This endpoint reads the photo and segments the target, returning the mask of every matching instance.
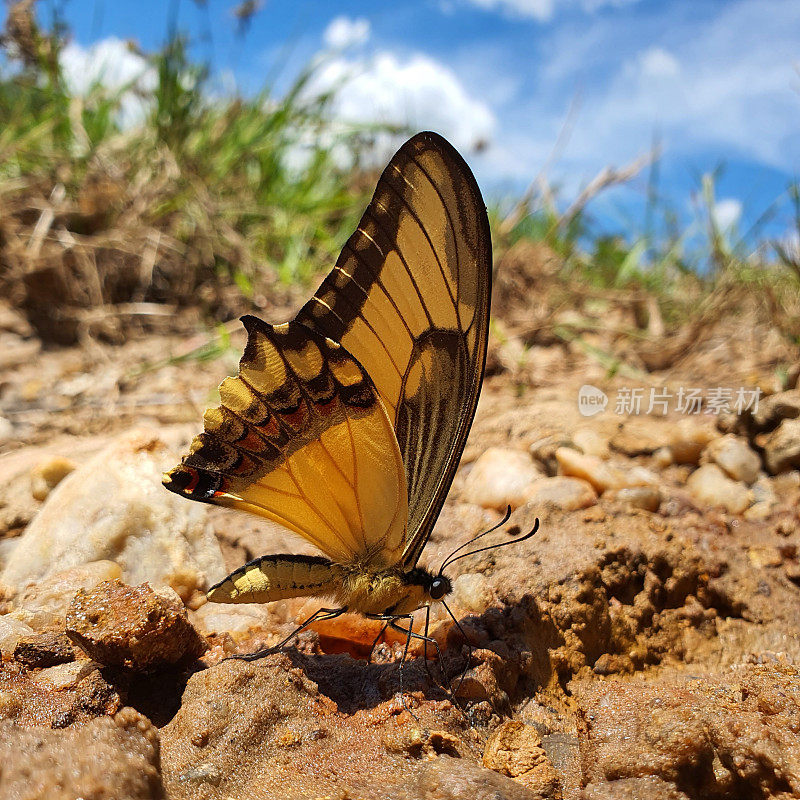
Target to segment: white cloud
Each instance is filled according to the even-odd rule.
[[[640,69],[643,75],[650,77],[676,77],[680,72],[680,65],[677,59],[668,51],[661,47],[654,46],[647,49],[640,55],[638,60]]]
[[[634,3],[639,0],[467,0],[470,4],[489,11],[497,10],[514,17],[530,18],[542,22],[550,21],[557,11],[575,8],[586,12],[593,13],[605,7],[620,7]]]
[[[474,5],[487,10],[499,10],[517,16],[528,17],[542,21],[548,21],[554,14],[554,0],[468,0]]]
[[[717,201],[714,206],[713,213],[714,218],[717,228],[724,232],[729,231],[735,227],[741,218],[743,207],[741,202],[734,198],[726,198]]]
[[[133,51],[127,42],[112,36],[96,42],[87,49],[74,42],[68,43],[60,53],[61,68],[68,88],[74,95],[85,95],[96,85],[100,85],[113,92],[134,88],[142,92],[152,92],[158,83],[156,69],[144,58]],[[129,91],[123,95],[120,106],[120,124],[127,126],[140,122],[147,108],[142,98]]]
[[[364,18],[353,19],[345,16],[339,16],[332,20],[323,33],[323,40],[327,46],[333,49],[342,49],[363,44],[370,38],[370,22]]]
[[[324,92],[333,88],[339,89],[334,98],[333,114],[339,119],[346,122],[367,123],[373,122],[408,126],[414,129],[432,129],[443,134],[459,148],[469,150],[492,137],[497,119],[488,104],[471,95],[453,70],[429,56],[418,53],[403,58],[389,51],[379,51],[369,58],[349,59],[338,57],[323,63],[313,83],[312,91]]]

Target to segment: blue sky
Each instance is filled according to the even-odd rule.
[[[177,9],[178,27],[191,35],[196,56],[210,60],[220,83],[253,92],[281,64],[284,81],[322,50],[330,53],[319,78],[321,86],[345,80],[336,111],[344,118],[400,122],[441,131],[463,151],[489,196],[522,189],[544,169],[569,199],[605,165],[623,165],[649,149],[655,137],[661,142],[660,189],[680,214],[691,214],[691,194],[702,174],[721,166],[717,187],[720,220],[727,224],[741,213],[740,230],[746,230],[800,173],[800,15],[797,0],[408,0],[402,3],[377,3],[267,0],[244,35],[238,35],[232,3],[209,0],[205,8],[190,1],[139,0],[136,4],[104,0],[68,0],[57,5],[74,34],[77,55],[92,60],[91,46],[110,37],[135,40],[147,51],[163,43],[172,9]],[[597,205],[607,224],[630,217],[631,224],[641,224],[645,176],[624,190],[612,192]],[[778,236],[791,225],[789,203],[781,202],[766,232]],[[489,145],[479,153],[474,150],[479,141]]]

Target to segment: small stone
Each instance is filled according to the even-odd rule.
[[[715,464],[705,464],[693,472],[689,477],[687,484],[688,489],[695,498],[706,504],[714,506],[722,506],[731,513],[738,514],[742,513],[752,502],[752,493],[744,484],[732,480]]]
[[[773,480],[763,474],[752,484],[751,489],[753,493],[753,498],[755,503],[766,503],[773,505],[777,503],[777,497],[773,484]]]
[[[783,562],[783,558],[778,548],[770,546],[752,546],[748,548],[748,555],[749,559],[754,566],[759,568],[768,567],[779,567]]]
[[[634,465],[623,473],[624,487],[656,487],[660,485],[660,480],[657,474],[650,470],[640,465]]]
[[[798,419],[800,415],[800,389],[793,389],[788,391],[776,393],[760,399],[758,407],[752,415],[757,430],[768,430],[777,426],[784,420]]]
[[[631,419],[623,424],[611,439],[610,446],[616,451],[632,457],[651,454],[665,444],[663,425],[639,419]]]
[[[149,670],[191,660],[200,656],[209,647],[189,622],[183,604],[175,593],[156,594],[147,583],[133,588],[119,581],[109,581],[101,584],[90,592],[80,590],[74,598],[66,619],[66,632],[70,639],[81,647],[93,659],[104,665],[127,666],[139,670]]]
[[[584,480],[570,477],[557,476],[549,478],[541,478],[531,485],[528,495],[528,502],[535,506],[552,506],[567,511],[587,508],[597,503],[597,494],[591,484]]]
[[[673,462],[679,464],[698,464],[702,453],[705,448],[718,435],[713,430],[702,426],[688,418],[680,419],[673,429],[669,438],[669,445],[672,456]]]
[[[564,475],[583,479],[588,482],[601,494],[608,489],[618,488],[625,485],[625,478],[621,471],[595,457],[582,454],[571,448],[562,447],[557,449],[555,455],[559,465],[560,472]]]
[[[31,470],[31,490],[33,497],[37,500],[43,501],[61,480],[76,468],[75,462],[61,457],[55,457],[38,465]]]
[[[32,677],[35,682],[46,687],[61,690],[73,687],[92,669],[97,668],[91,666],[91,662],[84,660],[50,666],[34,673]]]
[[[720,467],[734,480],[750,484],[755,482],[761,468],[761,462],[758,456],[743,439],[730,434],[728,434],[709,443],[702,455],[702,460],[707,463],[714,462]]]
[[[763,437],[764,460],[767,470],[773,475],[800,467],[800,419],[789,419],[782,422],[777,429]]]
[[[504,510],[510,505],[512,509],[524,504],[527,491],[532,483],[542,476],[542,472],[527,453],[512,449],[492,447],[486,450],[475,462],[464,483],[464,497],[467,501],[483,507]]]
[[[484,751],[483,766],[512,778],[541,796],[552,797],[560,790],[559,776],[542,746],[542,740],[534,727],[515,720],[507,720],[494,730],[490,736]]]
[[[662,469],[669,467],[674,463],[672,449],[669,447],[661,447],[653,453],[653,458],[656,465],[657,466]]]
[[[15,647],[13,655],[14,660],[30,668],[44,668],[75,661],[75,652],[72,644],[65,634],[60,632],[49,632],[21,638]]]
[[[782,496],[800,488],[800,471],[796,470],[792,470],[773,477],[770,480],[775,492],[779,495]]]
[[[20,639],[29,635],[34,634],[34,630],[27,624],[9,615],[0,616],[0,655],[4,658],[11,658]]]
[[[607,440],[601,436],[593,428],[580,428],[573,433],[572,441],[575,447],[585,454],[600,458],[606,458],[609,454],[609,445]]]
[[[657,511],[661,502],[661,493],[658,488],[649,486],[624,488],[617,491],[617,499],[632,508],[638,508],[653,512]]]

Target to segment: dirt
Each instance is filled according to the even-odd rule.
[[[530,530],[538,517],[540,532],[520,545],[485,552],[455,564],[449,576],[479,576],[453,602],[460,630],[443,614],[434,619],[434,635],[444,655],[426,664],[417,648],[400,671],[401,642],[382,644],[369,664],[363,647],[374,628],[347,618],[303,635],[297,647],[252,663],[221,658],[269,644],[307,609],[296,601],[247,632],[209,634],[207,655],[180,673],[124,678],[89,666],[70,683],[48,685],[39,666],[6,661],[0,671],[2,711],[15,741],[39,736],[45,747],[70,754],[86,729],[104,755],[76,791],[106,775],[105,786],[129,786],[126,758],[148,764],[149,773],[114,796],[161,797],[174,798],[517,798],[786,798],[800,796],[800,565],[800,481],[792,468],[766,479],[775,495],[762,513],[735,513],[700,502],[686,484],[706,446],[688,447],[686,459],[660,460],[686,413],[617,415],[613,401],[625,387],[670,388],[758,387],[768,396],[787,388],[780,376],[800,361],[798,347],[758,315],[722,316],[697,328],[682,327],[658,348],[618,333],[637,324],[638,305],[606,296],[596,314],[608,327],[587,326],[576,339],[557,336],[557,313],[587,310],[591,296],[556,303],[518,301],[520,290],[557,280],[539,253],[541,273],[500,284],[497,296],[508,310],[500,315],[478,413],[452,490],[422,559],[436,568],[456,545],[501,519],[499,511],[469,503],[468,475],[479,455],[496,446],[531,454],[543,476],[563,470],[556,452],[590,428],[606,461],[625,475],[642,468],[658,478],[645,503],[623,489],[605,491],[588,509],[521,503],[503,529],[513,534]],[[14,542],[43,504],[31,495],[31,474],[42,461],[59,457],[80,465],[129,428],[195,431],[218,382],[234,370],[244,336],[231,325],[231,347],[199,359],[209,335],[179,331],[133,335],[120,347],[90,341],[68,349],[43,349],[13,309],[0,313],[0,414],[12,429],[0,443],[0,541]],[[214,508],[208,513],[229,569],[269,551],[313,552],[271,524]],[[587,419],[578,412],[578,392],[588,383],[607,393],[608,411]],[[123,727],[100,728],[122,705],[136,707],[159,729]],[[58,780],[55,760],[30,762],[29,784]],[[733,432],[760,455],[755,439],[769,419]],[[0,795],[19,785],[19,758],[11,772],[0,771]],[[723,419],[700,413],[694,421],[715,437]]]

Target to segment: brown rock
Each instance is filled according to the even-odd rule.
[[[187,661],[200,656],[207,648],[207,644],[189,623],[185,609],[177,595],[171,597],[155,593],[147,583],[131,588],[118,580],[104,582],[89,592],[81,590],[76,594],[67,615],[66,634],[91,657],[102,664],[131,667],[138,670],[150,670]]]
[[[657,511],[661,502],[661,492],[657,487],[647,486],[640,486],[621,489],[617,491],[616,496],[618,500],[631,508],[638,508],[653,512]]]
[[[674,463],[683,464],[697,464],[704,449],[717,435],[714,431],[697,423],[691,419],[683,418],[674,426],[669,438],[669,445]]]
[[[594,488],[588,481],[578,478],[558,476],[550,478],[542,478],[536,481],[529,487],[527,499],[535,508],[548,505],[565,510],[583,509],[593,505],[597,502],[597,495]]]
[[[26,729],[8,720],[0,722],[0,797],[17,800],[73,800],[79,797],[95,800],[156,800],[163,797],[159,768],[157,732],[145,718],[132,709],[125,707],[112,718],[107,717],[93,720],[84,725],[62,730],[40,728]]]
[[[56,632],[50,632],[37,635],[23,637],[18,641],[13,654],[14,660],[30,668],[40,668],[49,667],[70,662],[75,660],[75,653],[72,643],[64,633]]]
[[[777,429],[761,438],[757,437],[764,449],[764,459],[767,470],[773,475],[800,467],[800,420],[786,420],[781,423]]]
[[[629,456],[649,455],[666,444],[665,437],[665,432],[662,424],[638,419],[631,419],[622,424],[620,428],[610,440],[610,446],[615,450]]]
[[[470,502],[483,507],[503,510],[508,506],[515,508],[525,502],[526,493],[532,482],[541,477],[543,473],[528,453],[507,448],[490,447],[475,462],[464,483],[464,496]]]
[[[625,478],[621,471],[607,463],[593,456],[589,456],[567,447],[562,447],[556,450],[555,456],[558,462],[560,472],[564,475],[579,478],[588,482],[600,493],[610,489],[621,487],[625,485]]]
[[[561,798],[559,777],[542,746],[542,739],[533,727],[514,720],[508,720],[500,725],[491,735],[484,750],[483,766],[515,779],[529,788],[549,797]]]
[[[751,665],[718,675],[640,682],[607,681],[587,688],[579,694],[585,734],[582,740],[582,759],[585,778],[589,783],[654,776],[679,786],[693,797],[791,797],[800,792],[800,667],[772,665]]]

